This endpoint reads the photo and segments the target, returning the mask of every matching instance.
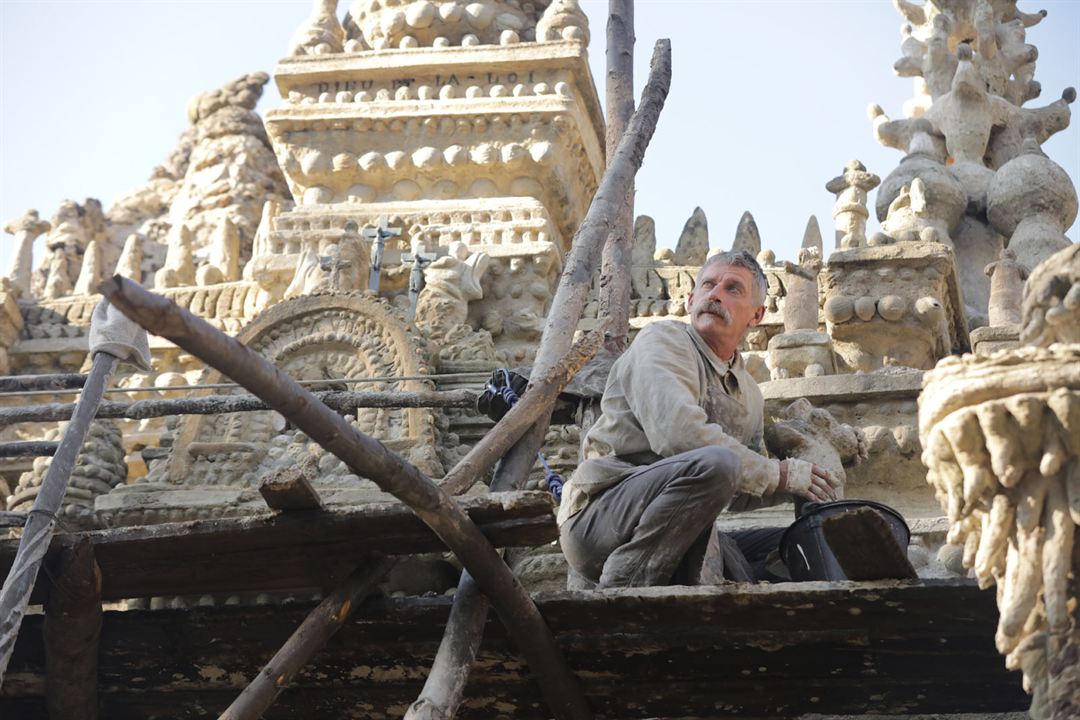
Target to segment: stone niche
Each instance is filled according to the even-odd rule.
[[[834,251],[821,275],[825,298],[825,317],[839,362],[848,372],[870,372],[884,367],[899,366],[926,370],[947,355],[965,352],[970,349],[967,323],[952,250],[942,243],[918,241]]]

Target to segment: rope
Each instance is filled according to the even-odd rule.
[[[505,368],[501,368],[495,371],[501,382],[501,387],[490,380],[486,385],[486,389],[503,399],[510,409],[521,399],[511,386],[509,371]],[[537,456],[545,472],[545,480],[548,489],[557,502],[561,502],[562,493],[565,482],[561,475],[552,470],[548,464],[542,452],[537,451]]]

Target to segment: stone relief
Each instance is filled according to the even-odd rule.
[[[1074,245],[1055,254],[1034,270],[1024,291],[1022,340],[1030,345],[985,356],[947,357],[927,376],[919,412],[924,464],[929,468],[927,477],[950,521],[949,542],[963,548],[962,560],[984,588],[996,585],[1000,618],[995,641],[1009,668],[1023,670],[1025,688],[1033,695],[1032,718],[1071,718],[1080,708],[1080,672],[1074,659],[1080,645],[1076,567],[1080,553],[1075,529],[1080,522],[1080,333],[1076,330],[1080,313],[1080,255]]]

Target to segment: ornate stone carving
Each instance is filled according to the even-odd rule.
[[[782,314],[783,320],[783,332],[772,337],[768,343],[769,354],[766,360],[772,379],[780,379],[799,375],[818,376],[835,372],[831,340],[828,334],[818,331],[820,299],[818,277],[822,267],[822,239],[816,217],[811,215],[807,225],[797,264],[784,262],[783,289],[785,296]]]
[[[483,298],[482,280],[491,259],[484,253],[470,253],[466,246],[461,242],[450,245],[450,254],[434,260],[423,270],[425,283],[417,301],[415,322],[438,350],[440,360],[474,361],[496,364],[495,348],[489,333],[484,330],[476,330],[468,323],[469,303]]]
[[[880,178],[866,170],[865,166],[857,160],[852,160],[845,167],[843,173],[826,183],[826,189],[837,197],[832,212],[836,225],[836,242],[835,247],[844,249],[864,246],[866,242],[866,222],[869,216],[867,205],[868,193],[880,184]]]
[[[209,416],[185,416],[179,420],[168,459],[152,466],[147,476],[133,485],[121,487],[98,500],[97,510],[106,525],[125,525],[176,519],[241,514],[265,507],[253,489],[262,475],[311,456],[321,472],[316,484],[326,504],[345,504],[385,498],[371,482],[351,476],[335,457],[325,453],[300,433],[286,427],[281,416],[271,411]],[[236,337],[293,377],[302,380],[332,380],[351,377],[385,378],[362,385],[365,390],[414,390],[432,387],[429,381],[392,379],[432,373],[426,344],[388,302],[359,294],[321,294],[281,302],[248,324]],[[428,409],[371,409],[360,410],[353,420],[361,430],[377,438],[434,477],[443,472],[435,450],[437,443],[434,414]],[[204,385],[225,381],[217,372],[207,372],[201,381]]]
[[[32,253],[34,240],[51,229],[51,223],[41,220],[37,210],[29,210],[21,216],[7,222],[4,226],[4,232],[15,235],[15,248],[11,255],[10,269],[7,276],[11,283],[12,290],[18,297],[29,295],[31,287],[32,263]]]
[[[336,16],[338,0],[316,0],[311,15],[296,32],[289,46],[288,55],[292,56],[303,55],[318,55],[344,52],[345,31]]]
[[[846,481],[846,469],[868,458],[868,445],[865,435],[860,429],[838,421],[827,410],[815,408],[803,397],[783,409],[775,421],[765,429],[765,442],[771,456],[783,459],[794,457],[811,462],[828,470],[839,483],[842,492]]]
[[[851,371],[871,371],[891,364],[928,370],[938,359],[969,348],[968,332],[951,250],[937,242],[912,242],[899,244],[834,251],[821,277],[825,292],[824,315],[838,358]]]
[[[70,529],[91,529],[97,526],[93,511],[94,499],[125,483],[127,472],[121,430],[113,421],[95,420],[90,425],[87,436],[76,458],[58,516],[59,523]],[[27,512],[33,505],[52,459],[48,457],[39,457],[34,459],[32,471],[23,474],[12,494],[7,499],[7,509],[17,511]],[[46,439],[59,439],[62,434],[62,426],[46,434]]]
[[[995,261],[1004,245],[1011,245],[1020,263],[1032,267],[1064,244],[1062,233],[1075,216],[1076,200],[1071,184],[1047,158],[1038,156],[1041,143],[1068,125],[1075,91],[1068,87],[1059,100],[1039,108],[1022,107],[1041,92],[1034,78],[1037,49],[1026,42],[1026,29],[1043,16],[1020,13],[1014,1],[965,0],[961,2],[928,1],[922,5],[902,1],[896,5],[909,24],[902,29],[901,58],[894,66],[899,75],[914,77],[916,96],[905,108],[907,118],[891,121],[879,106],[870,107],[878,142],[908,153],[898,168],[885,179],[877,200],[878,215],[887,234],[900,241],[928,229],[938,240],[953,244],[962,293],[972,328],[987,325],[990,287],[981,269]],[[1051,198],[1046,208],[1031,201],[1035,196]],[[986,222],[992,194],[995,208]]]
[[[929,481],[949,518],[949,542],[963,546],[963,565],[973,571],[981,586],[997,585],[1000,618],[995,641],[1009,668],[1023,670],[1025,688],[1033,695],[1032,718],[1074,718],[1080,710],[1080,666],[1075,662],[1080,646],[1080,581],[1076,573],[1080,557],[1075,527],[1080,523],[1080,332],[1076,332],[1080,290],[1080,254],[1074,245],[1049,258],[1033,272],[1024,291],[1024,339],[1037,346],[999,352],[987,357],[946,358],[927,376],[920,400],[920,429]],[[1051,313],[1062,322],[1046,322]]]

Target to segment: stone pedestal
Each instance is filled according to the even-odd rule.
[[[939,358],[969,350],[968,328],[951,249],[940,243],[922,241],[836,251],[830,257],[821,277],[826,299],[824,307],[826,322],[841,366],[850,371],[867,372],[888,366],[930,369]]]
[[[770,370],[771,379],[783,379],[802,376],[811,377],[834,374],[836,370],[832,347],[832,340],[827,333],[811,330],[797,330],[776,335],[769,339],[767,364]]]
[[[1001,350],[1019,348],[1020,325],[1002,325],[977,328],[971,332],[970,336],[972,349],[975,354],[982,356],[987,356]]]

